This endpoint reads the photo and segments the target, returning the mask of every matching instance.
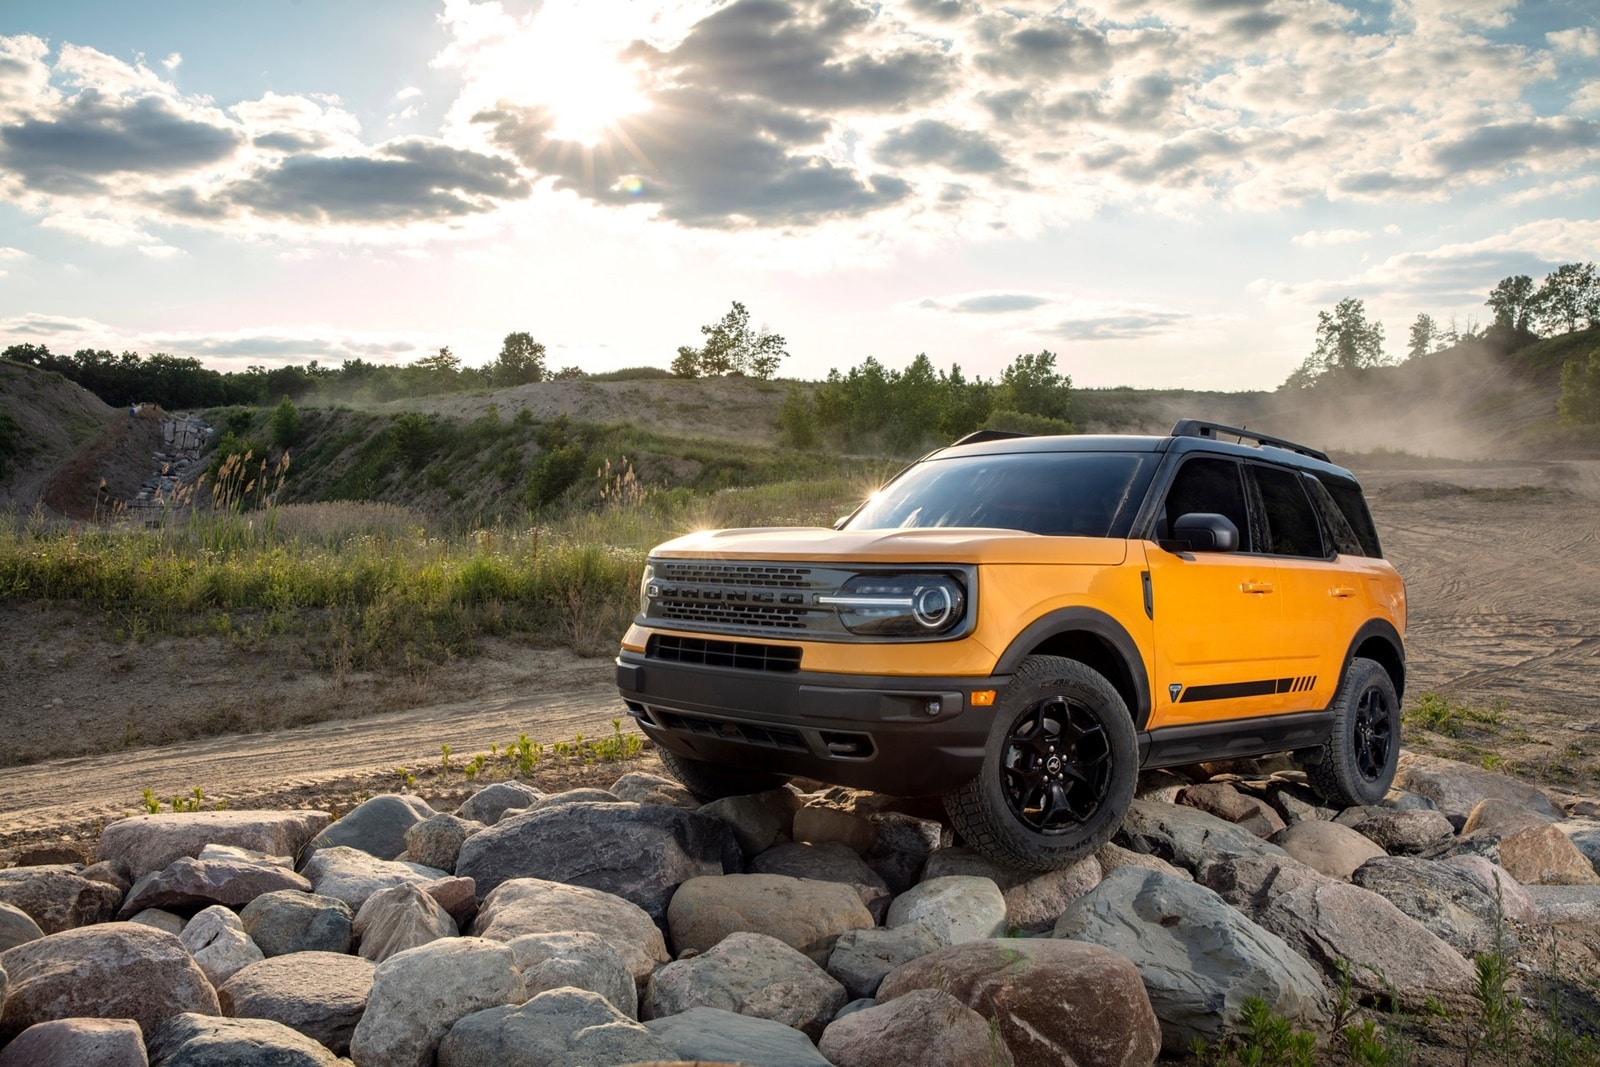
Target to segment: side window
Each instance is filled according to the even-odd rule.
[[[1211,457],[1194,457],[1186,460],[1179,469],[1167,493],[1156,533],[1158,539],[1170,538],[1172,523],[1181,516],[1192,513],[1217,513],[1228,517],[1239,530],[1243,549],[1248,550],[1251,527],[1247,510],[1239,466],[1235,461]]]
[[[1309,475],[1303,475],[1303,484],[1321,521],[1323,529],[1338,553],[1353,556],[1362,556],[1366,554],[1358,536],[1327,489],[1319,480]]]
[[[1316,558],[1326,558],[1317,519],[1300,479],[1295,473],[1276,467],[1252,464],[1252,470],[1263,501],[1267,525],[1267,545],[1264,550],[1270,554]]]
[[[1337,503],[1340,511],[1356,534],[1363,548],[1362,554],[1374,558],[1382,558],[1382,553],[1376,530],[1360,489],[1354,482],[1326,475],[1318,475],[1319,479]]]

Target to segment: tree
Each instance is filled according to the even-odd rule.
[[[1564,365],[1561,376],[1561,391],[1558,406],[1562,422],[1577,425],[1600,425],[1600,348],[1596,348],[1586,356],[1570,360]]]
[[[1314,384],[1326,376],[1351,373],[1391,364],[1392,360],[1383,349],[1384,331],[1381,322],[1368,322],[1364,302],[1356,298],[1346,298],[1338,303],[1333,312],[1319,312],[1313,353],[1293,372],[1285,383],[1285,388],[1302,388]]]
[[[815,449],[818,443],[818,433],[814,422],[811,402],[805,387],[797,383],[790,383],[777,415],[777,424],[780,442],[789,447],[799,449]]]
[[[518,385],[541,381],[546,375],[545,357],[546,349],[542,343],[536,342],[527,332],[515,332],[506,335],[500,352],[490,369],[490,382],[497,387]]]
[[[680,346],[670,368],[672,374],[676,377],[694,379],[701,376],[700,352],[689,346]]]
[[[272,444],[279,449],[288,449],[297,442],[300,431],[300,419],[298,411],[290,398],[285,396],[273,412],[270,422]]]
[[[1069,418],[1071,397],[1071,379],[1056,372],[1056,354],[1046,350],[1033,354],[1021,354],[1000,374],[995,409],[1015,411],[1024,414],[1065,421]]]
[[[1502,279],[1489,294],[1486,305],[1493,309],[1495,316],[1494,326],[1520,334],[1530,332],[1530,322],[1536,294],[1532,278],[1526,275],[1518,275]]]
[[[1434,341],[1442,337],[1434,320],[1428,315],[1423,313],[1419,315],[1410,328],[1408,351],[1408,358],[1414,359],[1427,354],[1434,350]]]
[[[706,341],[699,350],[682,345],[672,365],[672,372],[680,377],[741,375],[769,380],[776,372],[779,362],[788,355],[785,338],[764,329],[758,331],[751,329],[749,313],[743,304],[736,302],[720,322],[700,327]]]
[[[425,370],[446,373],[454,375],[461,370],[461,360],[453,354],[448,346],[442,346],[435,355],[424,357],[416,361],[416,366]],[[345,367],[349,366],[350,361],[346,361]]]
[[[1547,276],[1533,299],[1531,314],[1539,331],[1547,336],[1559,333],[1570,333],[1588,326],[1600,324],[1600,283],[1594,262],[1564,264]]]

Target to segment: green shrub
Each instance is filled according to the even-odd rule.
[[[275,448],[287,449],[296,444],[300,434],[300,419],[298,410],[288,397],[284,397],[274,410],[270,420],[271,441]]]

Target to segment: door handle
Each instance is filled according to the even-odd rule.
[[[1272,583],[1268,582],[1245,582],[1240,584],[1240,589],[1242,593],[1254,595],[1269,594],[1275,591]]]
[[[1329,596],[1340,599],[1352,597],[1356,591],[1353,587],[1343,586],[1337,586],[1329,589]]]

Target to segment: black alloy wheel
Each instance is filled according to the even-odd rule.
[[[1041,834],[1058,835],[1078,830],[1093,817],[1106,800],[1111,776],[1111,747],[1104,725],[1085,706],[1062,694],[1053,694],[1035,702],[1015,719],[1005,740],[1002,758],[1003,789],[1012,814],[1024,825]]]

